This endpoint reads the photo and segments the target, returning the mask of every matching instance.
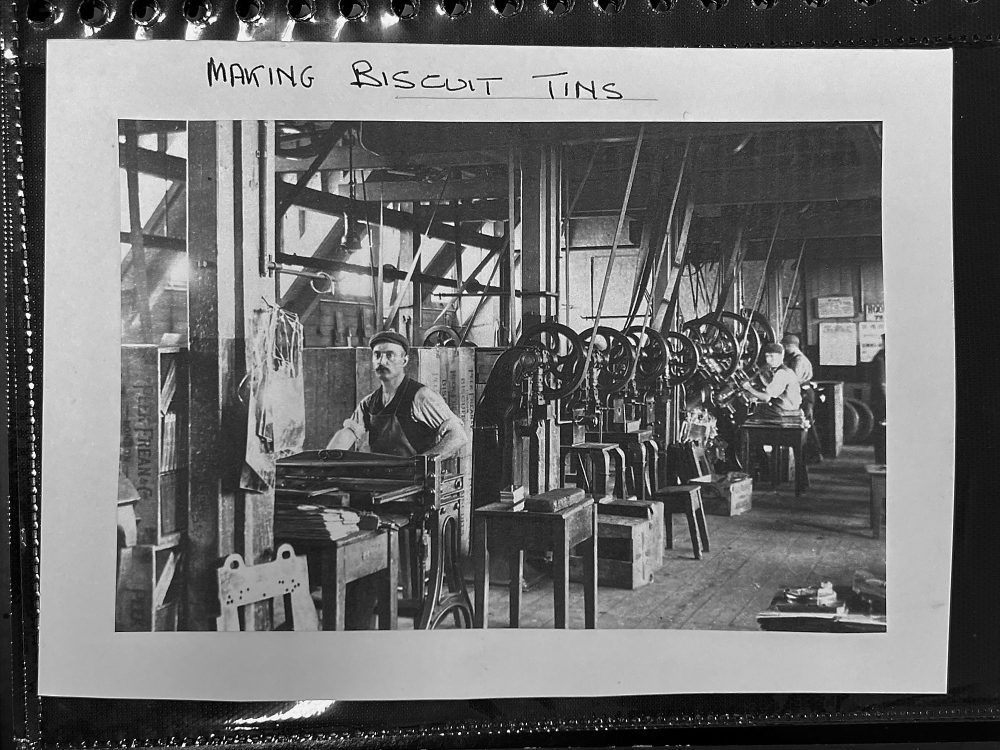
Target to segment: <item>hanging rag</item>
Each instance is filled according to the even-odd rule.
[[[255,310],[248,321],[246,345],[246,376],[244,380],[248,406],[246,444],[240,487],[246,491],[263,492],[274,486],[277,460],[301,451],[304,445],[305,429],[304,387],[302,372],[302,353],[303,329],[297,315],[278,308]]]

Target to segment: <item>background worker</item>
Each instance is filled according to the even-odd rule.
[[[765,358],[765,364],[758,376],[763,387],[758,389],[751,380],[743,384],[743,388],[758,400],[765,403],[754,412],[752,421],[778,421],[801,414],[802,396],[798,378],[791,368],[784,363],[784,349],[781,344],[772,343],[764,346],[762,350]]]
[[[798,380],[802,397],[802,411],[807,421],[811,424],[813,420],[815,397],[815,390],[812,383],[813,375],[813,367],[810,361],[800,349],[800,339],[795,334],[786,334],[781,341],[784,352],[784,364],[793,371]]]

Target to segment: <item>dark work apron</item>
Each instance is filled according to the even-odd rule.
[[[437,441],[437,431],[416,422],[412,417],[413,398],[423,385],[409,378],[404,378],[389,404],[384,404],[378,413],[372,412],[369,416],[369,441],[372,452],[408,457],[427,452]],[[384,400],[384,394],[380,392],[380,400]]]

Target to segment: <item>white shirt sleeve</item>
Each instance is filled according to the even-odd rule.
[[[351,416],[343,422],[343,427],[349,430],[354,434],[357,441],[363,441],[367,433],[364,420],[364,415],[360,402]]]
[[[457,418],[440,395],[430,388],[425,386],[416,393],[413,400],[412,415],[415,420],[427,425],[432,428],[440,431],[441,427],[452,418]]]
[[[765,391],[769,398],[773,399],[782,395],[793,381],[796,376],[790,370],[780,369],[775,371],[771,381],[765,386]]]

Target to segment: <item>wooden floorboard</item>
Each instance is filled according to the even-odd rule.
[[[768,606],[776,591],[788,586],[812,585],[828,580],[836,584],[850,584],[855,569],[864,568],[879,576],[885,577],[886,535],[873,539],[868,519],[868,478],[863,467],[875,460],[871,447],[846,446],[840,458],[809,466],[811,489],[798,499],[787,484],[774,491],[769,484],[754,489],[752,510],[739,517],[707,516],[712,549],[700,561],[694,560],[687,526],[682,515],[674,518],[674,549],[664,550],[664,566],[654,574],[653,582],[634,591],[603,587],[598,592],[598,627],[602,629],[646,629],[757,630],[756,615]],[[522,596],[521,628],[552,628],[554,622],[551,580],[545,578]],[[489,628],[508,628],[508,600],[506,587],[491,587]],[[571,583],[568,621],[570,628],[583,628],[583,589],[580,583]],[[401,619],[400,627],[411,627],[408,621]]]
[[[682,515],[674,520],[674,549],[665,551],[663,567],[655,573],[653,582],[634,591],[600,587],[598,597],[598,628],[667,628],[757,630],[756,613],[767,607],[776,591],[785,587],[815,584],[826,579],[838,584],[849,584],[855,569],[863,567],[878,575],[885,575],[885,540],[873,538],[868,523],[868,479],[863,466],[875,462],[870,447],[846,446],[840,458],[809,466],[811,489],[798,499],[787,484],[774,491],[768,483],[754,490],[752,511],[737,517],[708,516],[711,550],[699,561],[693,558],[688,530]],[[553,627],[551,584],[547,580],[523,597],[521,627]],[[490,627],[507,627],[507,596],[505,588],[491,590]],[[569,626],[583,628],[583,596],[580,584],[570,584]]]

